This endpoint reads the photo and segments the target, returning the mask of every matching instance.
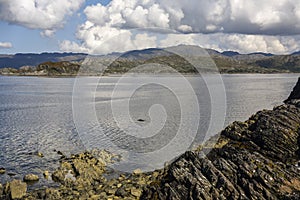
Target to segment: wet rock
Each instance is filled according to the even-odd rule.
[[[115,195],[123,198],[127,196],[128,196],[128,192],[125,191],[124,187],[121,187],[117,189],[115,193]]]
[[[54,200],[58,200],[62,199],[62,197],[59,191],[55,189],[51,188],[47,188],[46,190],[45,188],[45,199]]]
[[[48,179],[50,175],[49,171],[45,171],[44,170],[43,175],[46,179]]]
[[[27,182],[32,182],[40,180],[39,179],[39,177],[37,175],[33,174],[28,174],[24,176],[23,180]]]
[[[39,152],[37,152],[37,156],[41,158],[44,157],[43,153]]]
[[[131,188],[131,191],[130,191],[132,195],[136,197],[140,197],[142,193],[142,190],[140,189],[135,188]]]
[[[53,173],[52,174],[52,179],[56,182],[60,182],[58,183],[64,184],[65,178],[65,174],[63,170],[57,170]]]
[[[11,176],[15,176],[18,175],[14,172],[8,172],[7,175]]]
[[[141,169],[135,169],[133,172],[133,174],[138,175],[138,174],[142,174],[143,172],[142,173]]]
[[[4,174],[6,171],[6,169],[2,167],[0,167],[0,174]]]
[[[92,200],[99,200],[100,199],[100,195],[94,195],[89,198]]]
[[[293,89],[293,90],[289,96],[284,102],[287,103],[291,101],[291,100],[295,100],[300,99],[300,76],[296,85]]]
[[[0,198],[1,200],[1,196],[3,195],[3,186],[0,182]]]
[[[14,180],[6,184],[6,195],[7,195],[12,199],[19,199],[23,198],[26,194],[27,190],[27,184],[19,180]]]

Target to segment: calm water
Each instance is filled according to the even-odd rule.
[[[0,77],[0,166],[5,167],[7,171],[16,173],[19,178],[26,173],[40,173],[44,170],[52,170],[56,168],[59,157],[53,150],[58,150],[68,154],[82,152],[87,147],[107,148],[107,141],[95,138],[87,146],[86,141],[95,136],[94,134],[100,129],[117,141],[124,131],[134,131],[137,127],[129,125],[126,115],[118,115],[119,121],[126,128],[119,129],[117,123],[113,122],[110,109],[111,103],[111,94],[118,77],[106,77],[101,80],[101,85],[94,93],[96,103],[95,107],[98,124],[92,120],[88,120],[89,116],[83,117],[82,127],[76,127],[73,119],[72,100],[74,78],[47,78],[25,77]],[[236,120],[243,121],[258,110],[269,109],[280,104],[289,94],[297,80],[299,74],[259,75],[222,75],[226,92],[227,107],[226,118],[224,126]],[[132,95],[132,99],[130,103],[130,111],[132,119],[140,127],[146,126],[151,120],[161,118],[149,115],[148,111],[152,104],[161,104],[165,107],[168,116],[166,125],[163,130],[166,134],[166,138],[172,138],[172,130],[177,128],[180,111],[172,104],[177,102],[173,93],[168,93],[167,89],[151,83]],[[137,84],[138,80],[134,78],[125,80],[122,84],[119,94],[112,99],[113,102],[118,102],[121,107],[126,99],[126,94],[129,86]],[[131,141],[136,151],[151,151],[151,146],[143,141]],[[188,77],[194,88],[199,100],[203,95],[202,86],[192,77]],[[171,82],[178,90],[179,96],[186,96],[185,90],[174,77]],[[199,107],[205,119],[209,114],[209,106],[205,104]],[[152,148],[158,148],[165,143],[159,137]],[[6,174],[0,176],[0,181],[4,182],[11,178]],[[31,154],[38,151],[43,153],[45,157],[40,158]],[[205,127],[210,120],[205,121],[200,126]],[[86,78],[93,84],[92,78]],[[120,140],[120,146],[126,142]],[[76,131],[81,128],[81,135]],[[82,131],[86,132],[86,135],[82,135]],[[38,184],[45,184],[43,180]],[[189,122],[184,126],[189,127]],[[160,76],[160,80],[166,78]],[[198,132],[202,132],[200,127]],[[97,140],[97,144],[92,143]]]

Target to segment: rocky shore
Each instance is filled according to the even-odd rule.
[[[197,149],[185,153],[163,169],[148,173],[143,173],[137,169],[131,174],[124,174],[111,171],[107,166],[113,162],[117,162],[118,157],[104,150],[100,151],[86,152],[68,157],[61,155],[60,168],[53,172],[44,172],[44,176],[51,176],[54,181],[58,182],[61,186],[54,188],[42,188],[38,190],[27,192],[26,180],[15,180],[0,186],[0,199],[102,199],[207,199],[300,199],[300,138],[299,134],[300,120],[300,78],[293,91],[284,104],[273,109],[260,111],[252,116],[246,122],[235,122],[224,129],[220,134],[217,143],[213,145],[210,140]],[[210,152],[205,156],[203,155],[206,150]]]

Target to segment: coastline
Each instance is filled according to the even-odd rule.
[[[29,77],[48,78],[67,78],[86,77],[121,77],[125,75],[125,74],[111,74],[95,75],[94,74],[88,75],[73,75],[69,74],[61,75],[35,75],[29,74],[31,75],[17,74],[1,74],[0,72],[0,76],[7,77]],[[126,74],[127,75],[133,75],[152,76],[172,76],[176,77],[181,76],[187,77],[200,76],[198,75],[200,74],[190,73],[179,73],[179,75],[170,73],[139,73],[135,74]],[[300,74],[300,72],[283,72],[263,73],[247,72],[243,73],[239,72],[233,73],[223,73],[221,72],[218,74],[223,75],[266,75],[271,74],[269,75],[280,74]],[[201,73],[200,75],[212,75],[217,74],[219,73]]]

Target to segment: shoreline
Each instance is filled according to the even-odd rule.
[[[179,75],[175,74],[165,73],[154,74],[156,73],[140,73],[136,74],[114,74],[94,75],[45,75],[30,75],[10,74],[0,74],[0,76],[5,77],[27,77],[46,78],[75,78],[80,77],[78,78],[84,77],[82,78],[89,77],[123,77],[124,75],[128,75],[128,76],[132,75],[132,77],[145,76],[163,76],[161,77],[165,76],[182,77],[180,76],[187,77],[193,77],[200,76],[198,75],[200,74],[186,73],[179,73]],[[300,74],[300,72],[276,72],[272,73],[201,73],[200,75],[295,75]]]

